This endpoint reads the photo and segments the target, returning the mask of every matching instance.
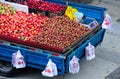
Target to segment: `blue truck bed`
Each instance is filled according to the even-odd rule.
[[[30,67],[35,68],[42,70],[44,70],[45,67],[47,63],[49,58],[51,58],[53,62],[57,65],[57,67],[59,74],[63,74],[62,75],[69,71],[68,67],[69,69],[69,62],[73,56],[74,55],[76,55],[79,59],[83,56],[85,52],[84,51],[85,47],[87,46],[90,41],[92,45],[96,46],[102,42],[104,37],[105,29],[100,28],[100,29],[93,33],[93,35],[92,35],[79,45],[72,51],[72,50],[68,53],[66,55],[57,53],[52,53],[52,52],[40,49],[34,48],[27,46],[22,45],[9,42],[10,41],[0,40],[0,60],[7,61],[7,62],[11,62],[12,60],[12,54],[18,50],[20,50],[25,59],[26,65]],[[79,11],[84,13],[85,15],[85,17],[89,17],[94,18],[101,24],[103,20],[104,16],[104,12],[106,9],[104,8],[87,5],[74,3],[73,2],[69,2],[69,6],[70,5],[78,9]],[[64,5],[66,4],[65,1],[59,0],[60,1],[56,0],[50,0],[50,2],[53,2],[58,3]]]

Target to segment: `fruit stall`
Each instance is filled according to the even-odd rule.
[[[29,13],[22,11],[18,11],[13,7],[12,7],[8,4],[0,3],[0,61],[0,74],[7,76],[12,75],[12,72],[14,72],[15,68],[11,65],[13,53],[14,53],[19,50],[20,50],[22,55],[23,55],[26,65],[26,66],[39,69],[44,70],[47,64],[49,59],[50,59],[56,64],[58,72],[59,75],[63,75],[68,72],[69,72],[69,63],[72,58],[74,55],[78,58],[81,59],[82,55],[83,57],[85,53],[85,48],[88,44],[89,42],[96,47],[98,45],[102,42],[104,37],[105,29],[103,29],[101,25],[104,19],[104,14],[106,10],[105,8],[88,5],[84,4],[80,4],[72,2],[67,2],[63,0],[36,0],[38,1],[32,0],[28,0],[28,2],[19,2],[15,4],[27,5],[29,10]],[[76,21],[75,17],[69,15],[69,12],[67,14],[67,10],[72,8],[75,8],[73,12],[80,12],[84,14],[84,16],[81,21],[77,22]],[[87,27],[87,24],[89,24],[95,20],[98,23],[92,28]],[[72,6],[71,7],[67,8],[69,7],[68,6]]]

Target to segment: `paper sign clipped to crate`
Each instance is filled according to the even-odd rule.
[[[95,48],[90,42],[86,48],[85,49],[85,53],[87,61],[88,60],[93,60],[91,59],[95,58]]]
[[[57,67],[55,63],[50,59],[49,60],[46,67],[44,71],[42,71],[42,75],[45,76],[49,77],[53,77],[58,75]]]
[[[102,28],[106,29],[111,28],[112,22],[111,17],[107,12],[104,18],[104,20],[102,24]]]
[[[73,57],[69,63],[69,72],[73,74],[78,73],[80,69],[79,60],[76,56],[73,56]]]
[[[26,66],[26,62],[25,64],[24,58],[21,53],[19,49],[17,52],[13,53],[12,59],[12,63],[13,67],[18,68],[25,68]]]

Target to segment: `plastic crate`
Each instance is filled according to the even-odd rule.
[[[45,11],[37,10],[37,14],[40,14],[42,16],[47,16],[47,13]]]
[[[29,8],[29,13],[37,13],[37,9],[33,8]]]
[[[51,11],[46,12],[49,14],[47,16],[51,18],[56,16],[60,16],[64,15],[67,8],[67,7],[62,11],[60,11],[59,13],[49,12]]]
[[[48,17],[52,18],[53,17],[57,16],[61,16],[65,14],[65,12],[66,8],[65,10],[58,13],[50,12],[48,12]]]

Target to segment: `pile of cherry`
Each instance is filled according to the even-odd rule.
[[[61,49],[63,49],[69,46],[70,46],[81,38],[81,36],[82,36],[89,32],[90,30],[90,29],[84,26],[83,25],[69,19],[68,17],[64,16],[56,16],[56,17],[48,19],[46,21],[42,26],[42,32],[40,32],[37,36],[36,35],[34,39],[35,43],[37,41],[38,43],[47,44],[48,46],[59,47]]]
[[[42,17],[41,15],[33,14],[35,13],[28,14],[24,12],[20,12],[22,11],[15,13],[17,14],[12,14],[8,16],[6,15],[0,15],[0,34],[6,36],[8,36],[21,39],[24,40],[31,40],[34,38],[34,34],[35,35],[42,30],[42,25],[45,21],[47,18],[48,17]]]
[[[67,7],[60,4],[57,4],[52,2],[48,2],[43,0],[27,0],[27,1],[22,4],[28,5],[27,6],[31,9],[37,9],[41,11],[46,11],[55,13],[59,13],[65,10],[66,8]]]

